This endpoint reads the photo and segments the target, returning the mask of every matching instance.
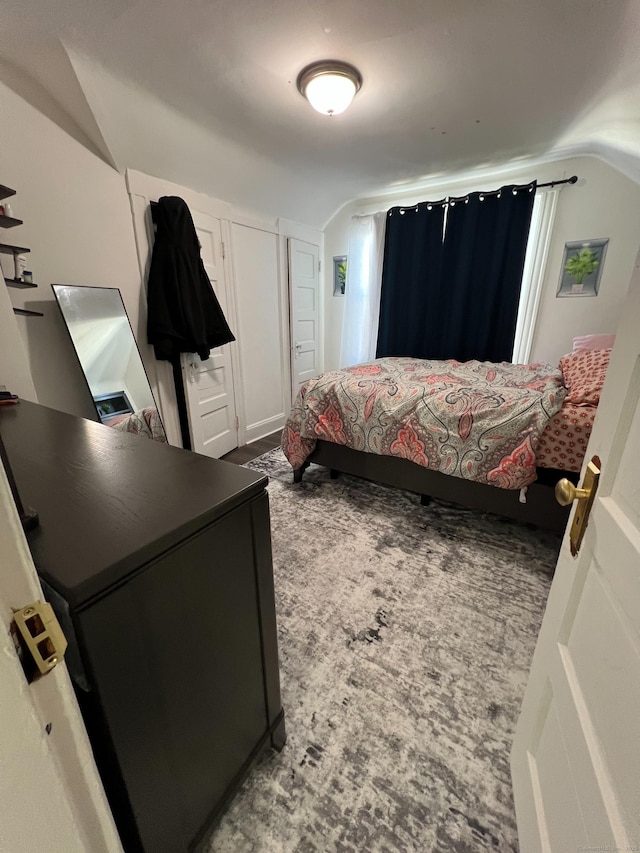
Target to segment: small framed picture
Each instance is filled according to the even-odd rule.
[[[597,296],[599,288],[609,238],[570,242],[565,244],[560,279],[557,293],[557,297]]]
[[[333,296],[343,296],[345,293],[346,278],[347,262],[347,256],[333,256],[333,271],[334,275],[333,280]]]

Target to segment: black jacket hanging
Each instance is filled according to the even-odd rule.
[[[172,361],[182,352],[196,352],[202,360],[208,359],[211,349],[236,340],[230,330],[202,263],[199,242],[188,206],[183,199],[176,197],[161,197],[154,210],[154,218],[157,228],[150,269],[147,294],[148,310],[147,334],[149,343],[153,345],[156,358]]]

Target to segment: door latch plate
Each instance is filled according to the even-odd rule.
[[[67,648],[67,642],[50,603],[37,601],[25,607],[13,612],[12,632],[18,641],[17,648],[27,679],[31,681],[51,671],[63,657]]]
[[[600,460],[595,456],[588,464],[584,474],[582,486],[582,491],[586,493],[585,497],[579,498],[576,502],[576,506],[570,531],[570,549],[573,556],[577,555],[587,526],[590,512],[596,495],[600,474]]]

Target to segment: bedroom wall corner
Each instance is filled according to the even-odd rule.
[[[324,235],[324,258],[323,262],[324,276],[323,284],[324,290],[324,369],[328,371],[337,369],[339,365],[340,350],[345,301],[344,296],[334,296],[333,267],[333,258],[339,256],[346,256],[348,252],[349,229],[350,221],[357,208],[357,202],[353,201],[342,207],[326,225]]]
[[[560,194],[533,340],[530,360],[557,364],[561,356],[571,350],[573,337],[589,334],[615,334],[628,289],[640,240],[640,185],[595,157],[582,157],[567,162],[580,179],[576,185],[564,189]],[[565,242],[609,237],[598,296],[593,297],[557,298]]]
[[[410,205],[426,199],[498,187],[508,183],[525,183],[533,179],[543,182],[578,174],[579,184],[567,187],[560,192],[529,361],[547,361],[556,365],[561,356],[571,350],[573,337],[593,333],[615,334],[628,287],[640,238],[640,185],[597,157],[587,155],[569,159],[535,163],[524,166],[506,164],[492,173],[490,169],[478,174],[454,174],[417,188],[408,188],[389,194],[357,200],[339,210],[325,228],[325,262],[327,273],[325,284],[326,323],[325,328],[326,370],[338,368],[344,303],[344,299],[333,297],[331,269],[334,256],[347,254],[349,222],[353,213],[367,213],[397,205]],[[609,241],[598,297],[556,298],[563,251],[566,242],[607,237]]]

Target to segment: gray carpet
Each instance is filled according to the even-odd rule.
[[[292,484],[291,469],[278,449],[247,465],[269,475],[283,699],[289,740],[282,754],[269,753],[256,767],[204,848],[214,853],[310,853],[314,851],[420,851],[518,851],[509,769],[509,751],[560,542],[559,536],[489,515],[437,503],[423,508],[417,496],[346,476],[331,481],[327,469],[311,466],[300,485]]]

